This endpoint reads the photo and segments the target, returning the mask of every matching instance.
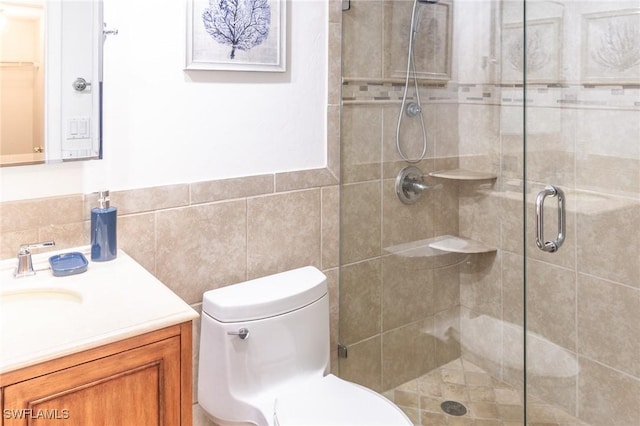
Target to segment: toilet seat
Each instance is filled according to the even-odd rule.
[[[274,426],[281,426],[320,425],[327,426],[341,425],[350,426],[395,426],[414,425],[407,416],[396,406],[381,395],[367,388],[341,379],[330,374],[321,378],[313,379],[286,391],[280,394],[275,402],[274,413]]]

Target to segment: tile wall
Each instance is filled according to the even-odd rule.
[[[341,233],[340,342],[347,346],[348,356],[340,359],[340,376],[380,391],[385,391],[422,375],[460,355],[460,346],[451,332],[456,330],[460,307],[459,258],[446,256],[431,258],[407,257],[394,254],[394,248],[403,244],[458,232],[458,184],[426,177],[426,183],[440,187],[427,193],[414,205],[404,205],[396,197],[395,180],[398,172],[407,165],[396,152],[396,126],[404,82],[384,78],[384,62],[383,58],[385,2],[351,1],[349,10],[343,14],[343,56],[341,167]],[[425,174],[436,170],[458,167],[456,136],[447,130],[457,127],[457,106],[453,103],[439,105],[423,103],[423,114],[427,130],[427,151],[424,159],[415,165]],[[419,122],[416,118],[401,123],[401,144],[407,155],[417,157],[422,149],[422,135]],[[434,84],[431,88],[448,91],[443,84]]]
[[[457,167],[493,172],[498,176],[494,182],[446,183],[413,206],[399,205],[393,192],[395,174],[404,165],[395,154],[395,126],[404,83],[385,74],[389,3],[351,1],[351,9],[344,14],[342,180],[342,231],[341,336],[349,348],[349,358],[340,362],[341,375],[384,391],[410,377],[413,372],[440,365],[438,346],[448,342],[446,356],[458,352],[497,378],[522,387],[524,287],[523,273],[526,261],[529,393],[591,424],[636,424],[640,419],[639,335],[637,312],[640,284],[640,243],[636,235],[640,225],[640,84],[636,82],[593,84],[567,78],[555,82],[527,84],[527,124],[526,180],[524,176],[523,85],[497,83],[477,72],[478,81],[424,82],[420,87],[429,145],[426,159],[419,164],[423,171]],[[396,263],[384,248],[401,243],[452,232],[497,247],[495,254],[478,255],[454,267],[439,270],[448,278],[438,277],[438,268]],[[557,254],[542,253],[535,246],[534,197],[547,184],[559,185],[567,195],[567,240]],[[407,151],[419,152],[419,129],[403,123]],[[552,199],[547,202],[547,234],[551,237],[557,213]],[[568,64],[576,59],[568,50],[563,53]],[[475,30],[472,24],[464,29],[454,26],[454,32]],[[471,40],[470,36],[454,33],[454,39]],[[460,75],[473,75],[467,71],[453,69]],[[429,184],[440,183],[428,177]]]
[[[337,331],[338,239],[339,188],[336,179],[328,169],[247,177],[233,179],[113,192],[112,205],[118,207],[118,245],[195,309],[200,310],[202,295],[207,290],[306,265],[314,265],[327,275],[331,297],[333,342]],[[0,204],[0,253],[2,258],[14,258],[21,243],[55,239],[57,249],[87,245],[90,239],[89,226],[90,210],[96,203],[96,195],[78,195],[8,202]],[[199,331],[199,320],[194,325],[194,355],[196,378]]]

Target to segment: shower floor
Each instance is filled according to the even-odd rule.
[[[510,386],[494,378],[480,368],[467,361],[457,359],[419,378],[406,383],[383,394],[396,403],[407,415],[415,425],[432,425],[436,426],[453,425],[496,426],[522,426],[523,408],[521,394]],[[534,401],[529,404],[527,411],[529,425],[562,426],[588,426],[588,424],[580,421],[554,406]],[[445,414],[440,407],[443,401],[456,401],[462,403],[468,411],[463,417]]]

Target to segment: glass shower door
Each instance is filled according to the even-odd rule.
[[[528,423],[542,422],[565,423],[576,420],[593,425],[640,425],[640,224],[640,44],[640,1],[567,1],[527,1],[525,28],[525,176],[526,200],[525,251],[526,379]],[[554,404],[554,410],[540,410],[541,404]]]

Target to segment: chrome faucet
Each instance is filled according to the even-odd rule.
[[[56,246],[54,241],[48,241],[44,242],[25,244],[21,245],[18,255],[18,264],[14,273],[14,277],[17,278],[34,275],[35,271],[33,267],[32,259],[30,250],[39,248]]]

